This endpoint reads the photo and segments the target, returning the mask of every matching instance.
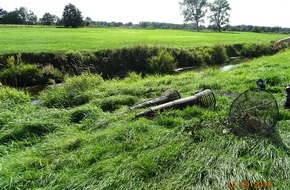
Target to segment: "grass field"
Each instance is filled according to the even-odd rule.
[[[215,190],[228,189],[288,189],[290,185],[290,112],[283,108],[285,97],[285,86],[290,82],[290,50],[283,51],[277,54],[254,59],[235,66],[225,72],[217,68],[208,68],[198,71],[191,71],[173,75],[148,75],[144,77],[133,72],[123,79],[103,80],[100,76],[87,74],[67,78],[63,84],[51,86],[37,95],[31,95],[26,92],[0,85],[0,189],[42,189],[49,190],[68,189],[111,190],[120,189],[211,189]],[[180,47],[202,46],[223,43],[251,43],[268,42],[286,36],[281,34],[231,33],[196,32],[172,30],[100,29],[63,29],[59,28],[0,27],[0,54],[12,52],[47,52],[81,50],[95,50],[137,45]],[[248,136],[237,138],[233,133],[223,133],[231,104],[238,95],[249,88],[256,86],[256,82],[260,77],[264,80],[267,88],[276,98],[280,111],[280,117],[274,134],[267,136]],[[128,107],[146,100],[156,97],[169,88],[178,89],[182,97],[187,97],[200,88],[209,88],[213,90],[217,103],[215,111],[194,106],[190,106],[182,110],[173,109],[158,113],[152,118],[134,118],[137,111],[129,112]],[[248,181],[253,187],[248,188]]]
[[[0,29],[0,54],[10,53],[31,52],[82,51],[93,51],[103,49],[119,48],[126,46],[144,45],[155,46],[180,47],[209,46],[215,44],[251,43],[267,42],[274,41],[287,36],[283,34],[264,34],[254,33],[232,32],[225,32],[221,33],[213,32],[198,32],[174,30],[155,30],[133,29],[109,28],[83,28],[77,29],[28,27],[2,27]]]

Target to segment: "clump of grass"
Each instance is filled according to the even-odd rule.
[[[34,123],[11,123],[10,125],[6,125],[4,128],[4,132],[0,135],[0,142],[3,143],[7,143],[13,140],[23,140],[30,137],[39,137],[51,132],[53,132],[57,127],[55,124],[42,122],[36,122]]]
[[[92,99],[94,95],[89,92],[94,89],[100,85],[103,81],[103,80],[100,76],[96,75],[86,74],[82,74],[81,76],[77,76],[69,78],[67,78],[63,84],[58,86],[55,86],[51,89],[45,91],[41,93],[39,97],[43,104],[44,105],[48,107],[56,107],[60,108],[63,107],[67,108],[68,107],[72,107],[80,105],[87,103]]]
[[[121,108],[119,107],[123,105],[130,107],[128,106],[132,106],[137,100],[135,97],[126,95],[119,95],[115,96],[103,98],[103,100],[101,100],[100,105],[101,109],[106,112],[107,111],[111,112],[115,110]]]
[[[25,91],[17,90],[13,88],[2,86],[0,86],[0,104],[3,103],[5,103],[22,104],[30,102],[30,98],[29,94],[24,92]]]
[[[160,50],[156,56],[152,56],[148,61],[148,71],[152,73],[159,73],[161,74],[172,73],[176,66],[176,63],[174,58],[168,51],[164,50]]]
[[[3,84],[14,87],[23,87],[39,85],[44,85],[53,80],[57,82],[61,82],[63,78],[62,74],[58,69],[53,67],[53,65],[49,64],[45,66],[42,68],[38,65],[37,64],[29,63],[29,64],[22,61],[20,54],[16,54],[18,55],[8,57],[7,60],[7,68],[4,69],[0,71],[0,80]]]

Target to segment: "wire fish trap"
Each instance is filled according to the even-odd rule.
[[[255,89],[250,89],[239,95],[234,101],[231,106],[229,114],[229,122],[230,126],[233,130],[234,134],[239,136],[243,136],[249,134],[254,134],[261,135],[266,134],[272,131],[274,127],[275,127],[279,117],[279,111],[277,102],[272,94],[267,91],[267,90],[259,88],[253,88]]]
[[[178,109],[183,108],[187,106],[191,106],[196,105],[206,108],[214,109],[216,104],[216,100],[214,94],[210,89],[206,89],[198,92],[191,96],[184,98],[165,103],[154,107],[151,107],[144,111],[136,114],[136,117],[148,116],[152,116],[155,112],[159,111],[163,111],[167,109],[173,108],[177,108]]]
[[[161,94],[162,95],[158,97],[151,100],[146,101],[129,108],[131,111],[137,109],[151,106],[158,105],[168,102],[176,100],[181,98],[179,91],[174,89],[169,89],[167,90]]]

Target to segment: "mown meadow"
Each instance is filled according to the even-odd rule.
[[[231,189],[246,189],[248,181],[252,186],[247,189],[287,189],[290,185],[290,113],[282,107],[285,101],[285,86],[290,82],[290,50],[284,50],[276,54],[255,58],[236,65],[229,70],[223,71],[216,67],[208,67],[202,70],[185,72],[178,74],[169,74],[163,73],[142,75],[142,73],[131,72],[124,78],[105,79],[98,74],[84,73],[77,75],[65,75],[63,84],[53,84],[37,94],[30,94],[26,91],[5,86],[0,86],[0,189]],[[256,87],[256,82],[260,77],[264,80],[268,91],[272,93],[276,99],[280,110],[280,118],[272,135],[236,137],[233,133],[223,133],[228,126],[226,121],[231,104],[238,95],[249,88]],[[158,113],[150,118],[141,117],[136,119],[135,114],[140,110],[128,111],[130,106],[155,97],[170,88],[179,90],[182,97],[190,96],[194,92],[202,88],[209,88],[215,93],[217,104],[215,110],[210,110],[196,106],[190,106],[183,109],[172,109]],[[164,43],[156,41],[154,45],[172,45],[168,39],[175,39],[175,45],[187,47],[187,42],[178,41],[174,32],[204,36],[211,35],[215,42],[211,42],[208,37],[191,39],[193,44],[202,44],[220,43],[220,39],[214,35],[236,35],[225,40],[230,44],[235,43],[251,42],[250,38],[267,42],[283,36],[274,34],[257,34],[247,33],[235,34],[197,33],[186,31],[173,31],[143,30],[152,36],[158,32],[168,34]],[[38,49],[28,44],[26,51],[53,51],[48,46],[44,45]],[[23,51],[14,47],[13,51],[1,49],[2,53]],[[55,51],[62,51],[59,45],[55,45]],[[88,49],[84,42],[82,48]],[[73,48],[68,43],[66,48]],[[110,29],[95,29],[106,30],[109,34]],[[130,32],[140,32],[138,29]],[[73,33],[78,30],[69,30]]]
[[[224,44],[247,43],[257,43],[273,41],[288,36],[285,34],[268,34],[256,33],[234,32],[217,33],[215,32],[199,32],[175,30],[156,30],[116,28],[86,28],[74,29],[38,27],[0,27],[0,54],[9,53],[34,52],[56,52],[79,51],[94,51],[98,50],[118,48],[126,46],[146,45],[151,46],[180,47],[210,46],[214,44]]]

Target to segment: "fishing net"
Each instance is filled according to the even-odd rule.
[[[271,93],[264,89],[258,88],[250,89],[239,95],[234,101],[231,106],[229,117],[230,126],[233,128],[233,132],[237,135],[257,134],[260,135],[266,134],[272,131],[276,124],[278,120],[279,115],[279,111],[277,103],[275,99]]]

